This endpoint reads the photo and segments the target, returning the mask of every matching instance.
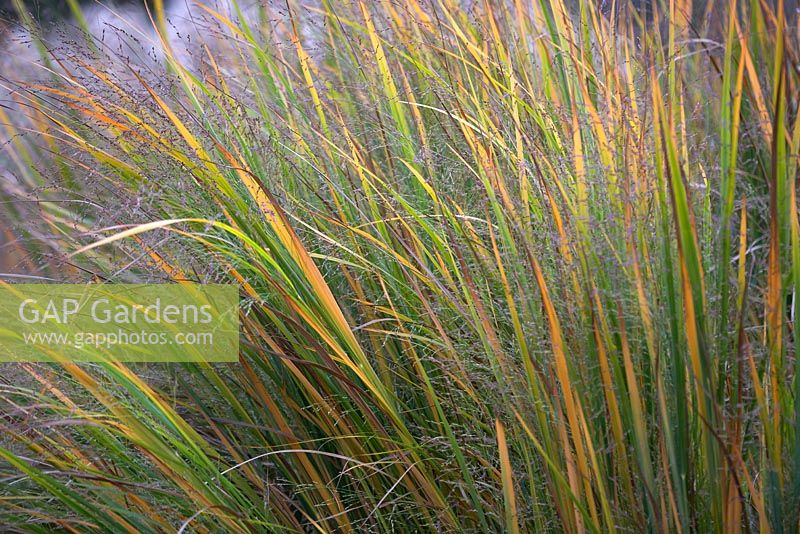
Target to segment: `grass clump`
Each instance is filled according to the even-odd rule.
[[[704,11],[680,0],[641,8],[624,2],[602,9],[596,2],[379,2],[325,0],[318,5],[197,5],[193,42],[175,36],[159,2],[154,7],[155,46],[134,38],[141,51],[157,47],[162,57],[140,64],[98,42],[53,48],[41,37],[52,77],[39,83],[8,80],[13,111],[0,107],[11,176],[5,196],[40,200],[35,223],[25,230],[37,268],[46,258],[58,279],[229,281],[242,287],[242,353],[239,365],[182,365],[156,372],[120,364],[20,366],[36,386],[3,385],[1,521],[20,530],[178,531],[796,531],[800,506],[800,388],[795,364],[800,250],[796,187],[800,126],[797,116],[797,37],[782,2],[709,2]]]

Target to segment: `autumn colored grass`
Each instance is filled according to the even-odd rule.
[[[8,99],[0,108],[8,177],[2,190],[21,253],[20,273],[73,281],[225,281],[241,286],[242,355],[238,365],[125,366],[120,363],[14,367],[26,379],[0,386],[0,523],[25,531],[334,532],[626,532],[796,532],[800,524],[800,385],[796,371],[800,233],[797,212],[798,34],[782,3],[711,0],[705,7],[675,0],[638,8],[628,3],[549,0],[493,2],[324,0],[317,4],[196,4],[198,34],[182,54],[159,1],[151,14],[156,42],[137,41],[142,50],[159,49],[152,63],[136,64],[92,38],[55,48],[34,31],[48,69],[46,80],[33,82],[2,72]]]

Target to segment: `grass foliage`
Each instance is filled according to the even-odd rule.
[[[200,39],[179,55],[160,1],[153,2],[152,20],[160,43],[138,42],[140,55],[163,50],[161,57],[138,65],[93,39],[58,48],[37,36],[48,78],[36,84],[3,72],[10,96],[0,111],[8,168],[6,221],[29,221],[17,227],[35,274],[85,280],[229,281],[242,287],[242,351],[239,365],[124,366],[120,363],[15,367],[31,380],[2,385],[0,522],[27,531],[401,531],[698,531],[798,531],[800,504],[800,386],[796,370],[800,244],[796,192],[799,141],[797,34],[780,1],[711,0],[704,6],[673,0],[645,7],[587,1],[323,0],[315,5],[197,6]]]

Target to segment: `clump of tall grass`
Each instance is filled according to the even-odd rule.
[[[197,3],[191,65],[178,55],[159,1],[151,15],[164,65],[136,67],[95,41],[47,52],[52,79],[34,84],[11,80],[14,115],[0,107],[13,183],[4,189],[9,197],[38,192],[32,247],[63,262],[56,277],[101,280],[229,281],[242,287],[242,354],[238,365],[186,365],[164,368],[163,375],[114,363],[47,368],[21,365],[37,386],[3,385],[1,521],[20,530],[193,531],[795,531],[800,507],[800,388],[796,365],[800,238],[796,193],[800,123],[797,112],[797,36],[781,2],[709,1],[705,10],[677,0],[642,11],[624,2],[602,10],[596,2],[549,0],[530,2],[377,2],[324,0],[318,5],[267,5],[245,15],[234,0],[227,11]],[[96,64],[116,63],[111,75]]]

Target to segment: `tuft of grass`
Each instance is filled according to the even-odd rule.
[[[504,531],[614,532],[619,531],[784,532],[800,527],[800,380],[796,371],[800,236],[796,193],[800,131],[796,34],[782,2],[708,1],[704,11],[681,0],[649,4],[548,0],[471,3],[443,0],[372,3],[358,0],[248,7],[233,0],[226,6],[196,3],[191,41],[173,33],[162,2],[152,3],[152,41],[131,45],[161,51],[161,60],[139,64],[97,40],[57,47],[32,28],[52,77],[36,83],[2,72],[9,100],[0,107],[7,175],[1,194],[15,208],[2,216],[18,235],[34,258],[26,275],[90,281],[223,281],[238,284],[242,294],[240,363],[147,367],[112,363],[14,367],[24,380],[2,384],[0,523],[31,531]],[[37,200],[35,216],[22,201]]]

